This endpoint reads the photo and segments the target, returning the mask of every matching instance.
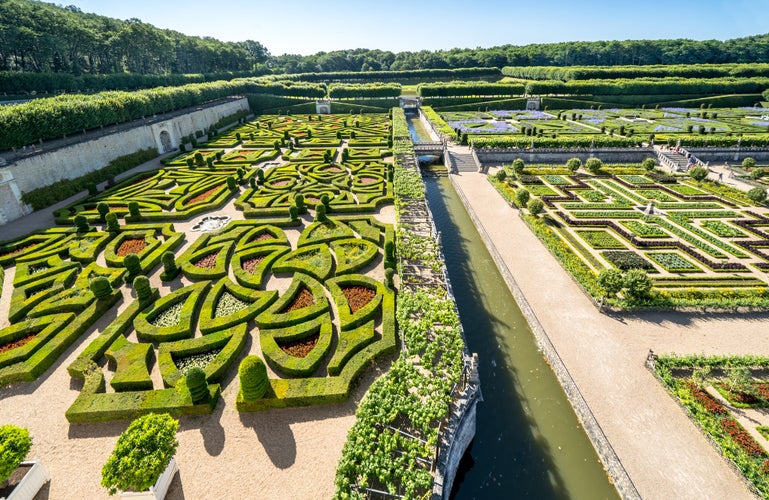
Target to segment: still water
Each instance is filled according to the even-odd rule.
[[[619,498],[587,436],[581,426],[554,374],[538,350],[532,333],[448,179],[427,179],[427,195],[437,228],[441,232],[446,262],[469,349],[479,355],[479,369],[484,400],[478,407],[476,436],[458,471],[453,493],[454,499],[511,499],[524,498],[547,499],[614,499]]]

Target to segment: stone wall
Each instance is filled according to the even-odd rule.
[[[696,157],[704,162],[719,163],[729,162],[734,165],[741,164],[742,160],[747,157],[753,157],[760,165],[769,162],[769,148],[739,148],[735,147],[729,148],[705,148],[687,147],[686,149]]]
[[[556,164],[565,164],[570,158],[577,157],[585,163],[588,158],[595,157],[606,163],[639,163],[646,158],[657,158],[652,147],[635,147],[633,148],[575,148],[553,149],[511,149],[507,148],[491,149],[482,148],[473,150],[484,167],[509,163],[518,158],[523,159],[525,163]]]
[[[182,138],[199,130],[205,130],[218,121],[239,111],[249,109],[247,98],[227,100],[218,105],[192,108],[188,112],[164,119],[148,120],[134,127],[100,135],[94,139],[86,135],[81,142],[15,159],[0,169],[0,225],[32,212],[21,200],[22,193],[47,186],[61,180],[76,178],[102,168],[115,159],[144,149],[155,148],[162,154],[178,148]]]

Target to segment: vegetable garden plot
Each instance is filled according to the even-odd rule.
[[[728,298],[736,304],[754,305],[763,304],[769,293],[765,272],[769,267],[769,219],[765,210],[735,203],[745,198],[735,192],[727,197],[710,193],[708,183],[692,185],[683,180],[676,184],[658,184],[642,173],[598,176],[582,174],[572,176],[545,174],[535,176],[536,168],[531,168],[524,177],[526,184],[514,179],[496,185],[512,199],[514,189],[527,188],[533,196],[539,195],[545,206],[545,221],[551,220],[551,234],[560,241],[552,243],[580,259],[586,281],[593,280],[604,269],[617,269],[623,273],[631,269],[642,269],[649,273],[652,283],[652,296],[669,305],[677,301],[706,303],[714,297],[716,302]],[[740,276],[748,280],[735,287],[730,279]],[[603,193],[603,197],[585,195],[587,189]],[[655,204],[653,213],[647,214],[649,203]]]

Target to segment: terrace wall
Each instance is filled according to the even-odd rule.
[[[223,118],[239,111],[249,109],[248,102],[244,97],[225,101],[215,106],[191,108],[184,113],[165,118],[150,119],[139,122],[134,127],[117,129],[114,133],[106,132],[94,137],[87,135],[79,142],[13,159],[5,166],[0,169],[0,225],[23,216],[33,211],[20,200],[23,193],[52,184],[60,180],[76,178],[102,168],[115,159],[144,149],[155,148],[162,154],[178,148],[182,137],[206,129]]]
[[[595,157],[606,163],[639,163],[646,158],[657,158],[652,147],[635,147],[633,148],[572,148],[544,149],[481,148],[473,150],[484,168],[493,165],[509,163],[518,158],[522,159],[527,163],[552,164],[565,164],[570,158],[577,157],[584,163],[589,158]]]
[[[745,157],[753,157],[760,165],[769,162],[769,148],[740,148],[736,147],[726,148],[705,148],[687,147],[686,149],[696,157],[704,162],[718,163],[729,162],[733,164],[740,164]]]

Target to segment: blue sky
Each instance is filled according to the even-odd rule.
[[[213,37],[225,41],[258,40],[274,55],[288,53],[305,55],[323,51],[358,48],[406,51],[485,47],[507,44],[519,45],[566,41],[577,41],[681,38],[722,40],[769,32],[769,0],[451,0],[392,0],[388,1],[308,0],[279,1],[245,0],[65,0],[59,5],[75,5],[82,10],[121,19],[137,18],[161,28],[172,29],[189,35]]]

